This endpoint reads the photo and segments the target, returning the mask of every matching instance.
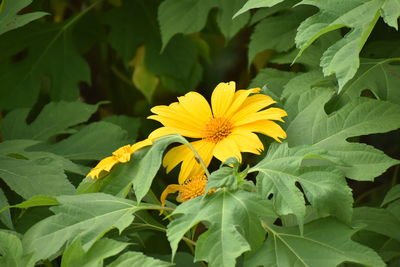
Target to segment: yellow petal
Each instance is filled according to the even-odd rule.
[[[230,106],[234,97],[235,87],[235,82],[229,82],[227,83],[221,83],[217,85],[212,94],[211,101],[214,117],[223,117]]]
[[[124,163],[129,161],[132,153],[131,150],[131,145],[126,145],[122,147],[121,147],[112,153],[113,157],[114,155],[118,161]]]
[[[242,105],[237,111],[231,118],[231,120],[235,125],[235,122],[247,117],[248,116],[259,111],[260,110],[274,103],[277,103],[271,97],[261,94],[257,94],[249,97],[244,101]]]
[[[203,96],[196,92],[190,92],[185,95],[186,96],[178,97],[178,99],[181,105],[190,116],[197,120],[198,124],[200,123],[204,125],[206,123],[212,118],[212,114],[211,109],[207,101]]]
[[[262,121],[258,121],[236,127],[235,129],[242,131],[246,131],[257,132],[271,137],[275,139],[276,141],[280,142],[282,141],[278,138],[283,138],[283,140],[287,136],[284,130],[276,123],[272,121],[264,120]]]
[[[240,151],[238,146],[235,141],[235,139],[230,136],[229,136],[224,139],[216,144],[214,151],[214,156],[222,162],[226,161],[228,158],[233,157],[237,158],[240,163],[242,159]]]
[[[225,117],[229,118],[238,110],[249,95],[253,93],[258,93],[260,90],[260,88],[252,88],[254,89],[240,90],[236,91],[231,105],[227,111],[225,115]]]
[[[201,138],[202,134],[202,132],[198,129],[194,128],[192,124],[185,122],[187,121],[180,121],[175,118],[171,117],[166,117],[158,115],[152,115],[148,117],[148,119],[152,119],[158,121],[168,128],[172,128],[175,129],[176,133],[177,133],[181,135],[193,138]]]
[[[180,146],[174,147],[168,151],[164,157],[163,162],[163,166],[166,167],[166,172],[168,173],[187,157],[189,156],[193,156],[193,152],[185,145],[178,145]]]
[[[131,153],[134,153],[139,150],[147,146],[148,146],[152,145],[153,141],[150,139],[147,139],[140,141],[136,143],[131,146]]]
[[[118,160],[115,156],[111,156],[103,159],[88,173],[87,177],[91,177],[94,179],[99,178],[100,175],[102,171],[106,171],[109,172],[112,168],[113,166],[119,162]]]
[[[171,194],[175,193],[180,190],[181,186],[176,184],[170,184],[165,188],[160,197],[161,204],[164,208],[165,204],[165,201],[168,195]],[[160,213],[162,213],[161,211]]]
[[[178,131],[172,128],[166,127],[161,127],[153,131],[149,134],[148,139],[155,141],[157,139],[161,137],[173,134],[178,134]]]
[[[275,120],[282,121],[283,123],[282,117],[283,117],[287,116],[287,112],[282,109],[278,108],[269,108],[265,110],[250,114],[247,116],[240,119],[238,119],[234,122],[233,126],[237,126],[254,122],[261,120]]]
[[[262,143],[257,135],[251,132],[247,131],[233,131],[230,136],[230,137],[234,139],[239,148],[240,152],[248,152],[259,155],[260,153],[264,148],[263,144]]]

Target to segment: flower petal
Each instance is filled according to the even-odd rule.
[[[223,117],[230,106],[234,97],[235,87],[235,82],[231,81],[233,82],[223,83],[219,83],[212,93],[211,101],[214,117]]]
[[[251,132],[247,131],[233,131],[230,136],[230,137],[234,139],[239,148],[240,152],[248,152],[259,155],[262,150],[264,150],[264,147],[262,143],[257,135]]]
[[[148,117],[148,119],[152,119],[158,121],[168,128],[173,128],[175,131],[175,133],[188,137],[195,138],[201,138],[202,136],[202,131],[201,131],[189,123],[185,121],[180,121],[175,118],[156,115],[152,115]]]
[[[286,132],[276,123],[272,121],[266,120],[262,120],[264,121],[258,121],[236,127],[235,129],[240,130],[253,132],[257,132],[271,137],[275,139],[278,143],[282,141],[278,138],[283,138],[283,139],[287,137]]]
[[[140,141],[136,143],[131,146],[131,153],[134,153],[139,150],[143,148],[144,147],[152,145],[153,141],[150,139],[147,139]],[[163,126],[162,128],[164,128]]]
[[[178,97],[179,102],[186,112],[198,122],[197,125],[200,121],[202,125],[206,124],[212,117],[212,112],[209,104],[205,98],[203,96],[196,92],[190,92],[185,95],[186,96]]]
[[[148,139],[154,141],[159,138],[165,136],[173,134],[178,134],[177,130],[174,129],[169,127],[161,127],[153,131],[149,134]]]
[[[240,90],[236,91],[231,105],[225,114],[225,117],[229,118],[238,110],[249,95],[253,93],[258,93],[260,90],[260,88],[252,88],[254,89]]]
[[[257,112],[262,109],[274,103],[277,103],[271,97],[261,94],[257,94],[249,97],[244,101],[242,105],[237,111],[231,118],[231,120],[234,124],[238,121],[247,117],[252,114]]]
[[[181,162],[185,160],[186,157],[187,159],[187,155],[192,156],[193,152],[191,151],[187,145],[180,145],[176,147],[174,147],[168,151],[164,157],[163,162],[163,166],[166,167],[166,172],[168,173],[174,168]]]
[[[113,156],[120,162],[124,163],[129,161],[132,153],[131,150],[131,145],[126,145],[122,147],[121,147],[112,153]]]
[[[261,120],[275,120],[282,121],[283,123],[282,117],[283,117],[287,116],[287,112],[282,109],[272,107],[274,108],[269,108],[265,110],[250,114],[247,116],[240,119],[238,119],[234,122],[233,126],[237,126],[254,122]]]
[[[181,186],[182,185],[174,184],[170,184],[165,188],[160,197],[161,206],[164,207],[165,205],[165,201],[168,195],[171,194],[175,193],[180,190]],[[162,212],[161,210],[160,215]]]
[[[119,162],[117,158],[115,156],[111,156],[103,159],[87,174],[87,177],[91,177],[93,179],[99,178],[102,171],[106,171],[109,172],[112,168],[113,166]]]
[[[216,144],[214,151],[214,156],[222,162],[226,161],[228,158],[233,157],[237,158],[240,163],[242,159],[240,151],[238,146],[235,141],[235,139],[230,136],[228,136]]]

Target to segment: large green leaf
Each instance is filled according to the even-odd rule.
[[[254,32],[251,36],[251,40],[249,45],[248,58],[250,64],[255,56],[260,52],[267,50],[274,50],[278,52],[283,52],[287,51],[293,47],[298,25],[306,18],[313,14],[313,9],[307,7],[301,6],[289,10],[274,16],[268,17],[260,22],[255,28]]]
[[[258,197],[257,194],[239,190],[235,192],[231,192],[227,190],[220,190],[203,198],[199,197],[186,202],[178,206],[173,215],[182,214],[168,225],[167,235],[171,245],[173,255],[175,255],[179,242],[187,231],[200,222],[207,222],[208,230],[202,234],[200,236],[196,243],[196,248],[195,261],[203,260],[208,262],[210,266],[235,266],[236,258],[245,252],[258,247],[264,239],[265,233],[260,224],[260,217],[266,218],[267,217],[274,219],[276,216],[272,209],[272,206],[269,200]]]
[[[260,71],[257,75],[251,82],[249,88],[259,87],[260,88],[266,86],[267,90],[264,92],[268,95],[270,94],[269,90],[276,96],[280,96],[282,93],[284,85],[290,80],[296,76],[296,74],[292,72],[280,71],[276,69],[269,68],[265,68]]]
[[[49,13],[41,12],[33,12],[21,15],[18,15],[18,13],[32,2],[32,0],[21,0],[17,1],[11,0],[3,0],[0,6],[0,35],[6,32],[17,28],[23,26],[28,23],[41,17]]]
[[[326,88],[316,88],[306,91],[302,95],[295,94],[289,97],[285,105],[287,111],[289,115],[290,124],[287,130],[289,146],[307,145],[311,145],[327,150],[331,156],[341,159],[345,163],[342,168],[345,172],[347,177],[358,180],[372,180],[383,172],[388,168],[398,163],[398,161],[390,158],[382,152],[368,145],[348,142],[348,138],[357,136],[390,131],[400,127],[400,106],[388,102],[364,98],[355,99],[334,113],[327,115],[324,109],[325,104],[330,100],[334,90]]]
[[[227,40],[230,40],[234,36],[235,36],[238,31],[246,25],[250,18],[250,14],[248,13],[236,18],[232,18],[235,13],[239,8],[243,6],[243,5],[246,0],[219,0],[219,5],[220,11],[217,17],[217,22],[221,31]]]
[[[327,267],[334,267],[343,262],[353,262],[368,266],[380,267],[386,266],[376,252],[351,240],[351,236],[355,233],[355,230],[330,218],[317,220],[305,225],[304,234],[300,235],[297,227],[278,227],[266,222],[263,224],[269,234],[269,236],[263,247],[257,251],[255,255],[248,260],[246,266],[273,266],[282,267],[291,266],[318,267],[322,266]]]
[[[339,92],[343,87],[355,74],[359,66],[359,53],[372,30],[380,15],[380,9],[385,0],[371,0],[367,1],[361,0],[348,1],[344,0],[338,1],[328,1],[304,0],[299,4],[304,4],[317,6],[320,10],[319,14],[314,15],[303,22],[298,29],[296,37],[296,45],[300,50],[298,56],[318,38],[325,33],[344,27],[353,28],[345,37],[328,48],[321,59],[321,65],[326,76],[335,74],[339,84]]]
[[[384,200],[382,202],[381,206],[387,205],[389,203],[400,198],[400,184],[396,184],[398,185],[393,186],[385,196]]]
[[[56,101],[63,100],[73,101],[79,99],[79,82],[90,82],[90,70],[88,64],[82,57],[76,48],[75,41],[72,35],[71,26],[78,20],[74,17],[73,19],[59,24],[31,24],[18,30],[12,31],[0,36],[0,58],[11,58],[15,54],[27,49],[27,56],[23,59],[17,62],[10,62],[7,60],[3,60],[0,65],[0,92],[2,96],[0,100],[0,108],[4,109],[8,109],[16,107],[27,107],[31,106],[35,103],[42,86],[46,86],[46,91],[48,88],[51,99]],[[16,45],[11,48],[2,50],[3,43],[12,43]],[[84,11],[77,16],[84,15]],[[43,84],[43,80],[47,81]]]
[[[397,64],[400,58],[392,58],[388,59],[361,59],[360,67],[353,79],[349,81],[343,89],[343,93],[340,96],[339,101],[346,103],[351,99],[361,95],[364,90],[368,90],[372,91],[377,99],[389,101],[393,103],[400,104],[400,77],[398,74],[400,71],[400,66]]]
[[[385,22],[390,26],[398,30],[398,22],[397,22],[400,15],[400,0],[386,0],[383,5],[382,8],[382,16]]]
[[[7,115],[2,122],[2,131],[4,140],[15,139],[29,139],[46,141],[50,138],[60,134],[66,133],[70,127],[87,121],[93,113],[95,113],[98,107],[97,105],[90,105],[80,102],[66,102],[62,101],[60,102],[51,102],[44,107],[34,121],[29,124],[26,121],[29,113],[29,109],[16,109],[7,114]]]
[[[295,214],[298,225],[302,229],[306,212],[305,200],[303,194],[296,184],[299,183],[303,189],[308,200],[320,215],[333,215],[345,222],[350,222],[352,211],[352,197],[350,188],[346,184],[343,174],[339,171],[332,168],[322,167],[316,167],[300,168],[305,159],[316,159],[320,161],[326,156],[324,151],[315,147],[300,147],[288,148],[287,144],[282,145],[272,145],[268,150],[266,157],[254,167],[250,169],[250,172],[258,172],[257,179],[257,188],[262,197],[266,198],[272,196],[272,201],[275,209],[279,215]]]
[[[51,158],[43,158],[32,160],[18,159],[0,156],[0,176],[7,184],[11,189],[26,199],[38,194],[49,195],[73,194],[75,190],[74,186],[69,182],[62,168],[58,167]]]
[[[63,255],[61,261],[61,267],[72,267],[76,266],[85,267],[103,267],[103,261],[107,258],[115,255],[119,253],[129,245],[129,243],[125,243],[110,239],[106,238],[103,238],[97,241],[86,251],[84,249],[79,238],[77,238],[64,250]]]
[[[283,0],[248,0],[244,6],[238,11],[237,12],[234,16],[235,17],[246,12],[251,9],[265,7],[271,7],[279,3],[285,1]]]
[[[29,267],[34,266],[34,262],[32,260],[32,255],[26,254],[22,245],[21,240],[17,233],[9,231],[0,230],[0,266],[15,267]]]
[[[13,223],[11,217],[10,211],[8,210],[3,210],[6,208],[2,208],[4,207],[8,207],[9,205],[8,201],[2,189],[0,189],[0,207],[2,207],[1,209],[0,210],[0,220],[4,225],[10,229],[12,229],[14,228]]]
[[[115,197],[101,193],[88,194],[69,196],[60,196],[56,198],[61,205],[50,208],[56,214],[39,222],[29,229],[24,236],[23,241],[24,247],[28,253],[34,252],[35,260],[46,259],[58,252],[62,248],[65,243],[70,242],[76,238],[80,238],[82,246],[85,250],[89,249],[97,239],[113,228],[117,228],[120,232],[126,228],[134,219],[133,213],[139,210],[148,208],[149,206],[145,204],[138,206],[135,202],[128,200]]]
[[[116,267],[135,266],[156,267],[165,267],[172,266],[172,264],[164,261],[161,261],[145,255],[140,252],[133,251],[129,251],[120,256],[114,261],[110,264],[106,266],[109,267]]]

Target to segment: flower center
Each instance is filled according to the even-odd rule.
[[[211,119],[206,125],[205,128],[203,135],[203,139],[213,143],[217,143],[227,137],[232,131],[232,123],[227,119],[220,117],[219,117]]]
[[[198,175],[200,176],[195,176],[187,180],[180,186],[179,193],[177,200],[180,202],[183,202],[204,194],[207,182],[207,179],[205,175]]]

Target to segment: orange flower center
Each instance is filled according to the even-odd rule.
[[[206,125],[205,128],[203,135],[203,139],[205,139],[205,140],[213,143],[217,143],[225,138],[232,132],[232,127],[233,129],[232,123],[227,119],[220,117],[211,119]]]
[[[203,175],[198,175],[200,176],[195,176],[191,178],[186,180],[180,187],[179,192],[177,199],[179,202],[183,202],[204,194],[207,182],[207,178]]]

